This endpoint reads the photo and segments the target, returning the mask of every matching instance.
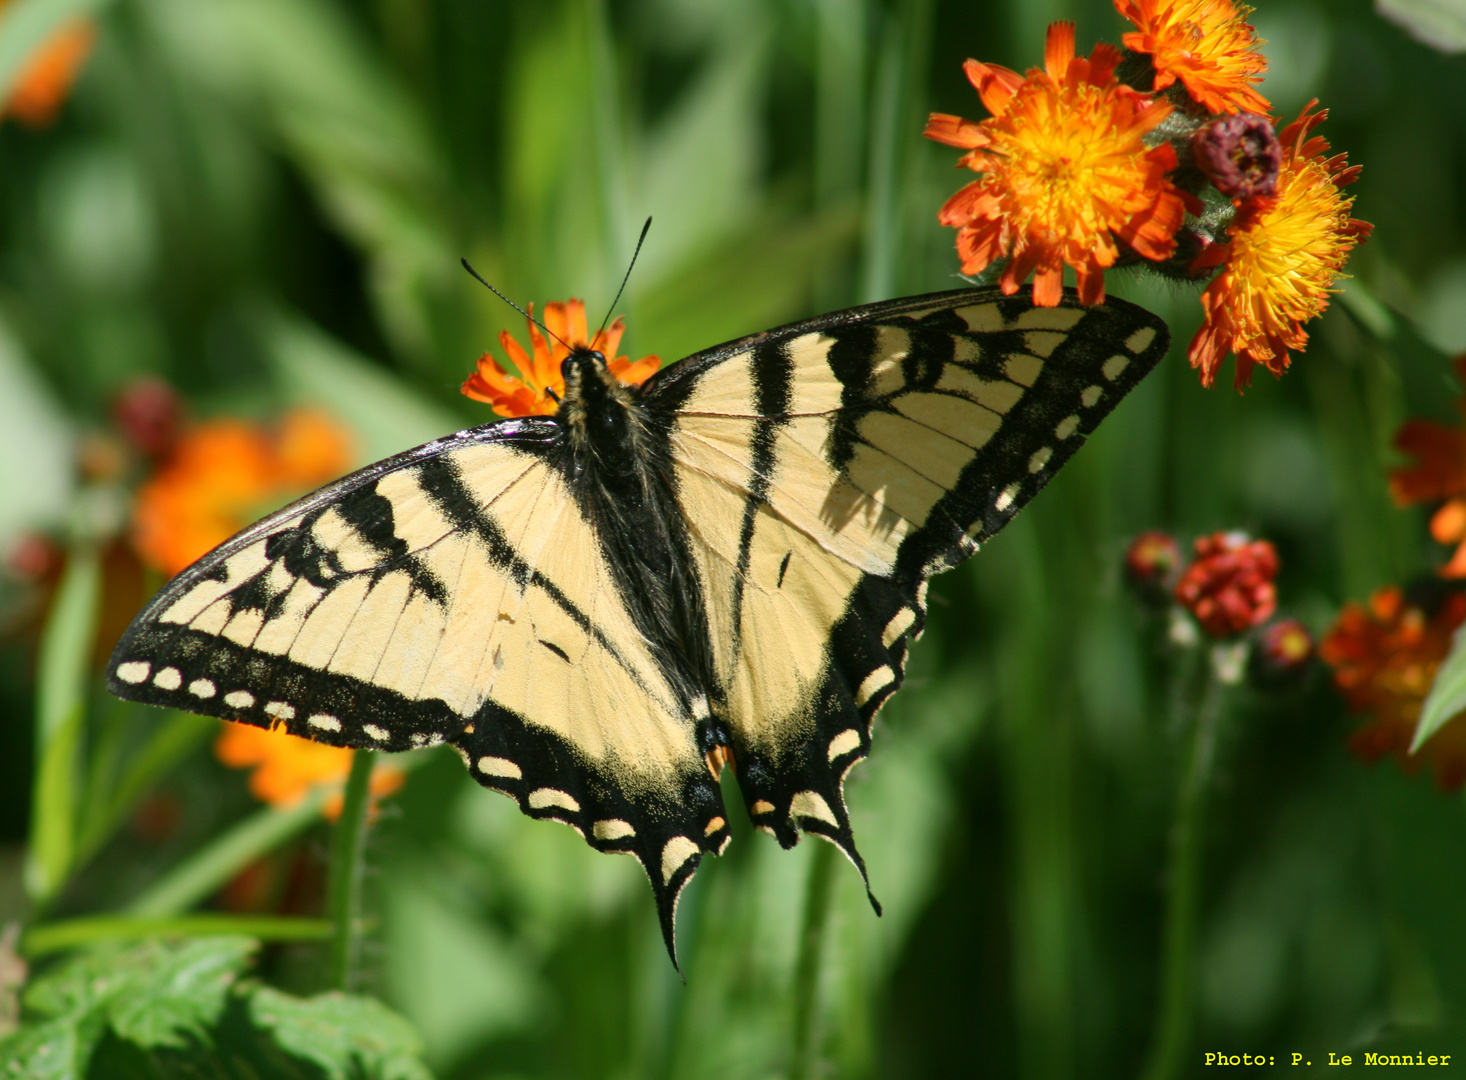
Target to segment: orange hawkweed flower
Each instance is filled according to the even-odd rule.
[[[87,19],[73,19],[56,31],[28,57],[4,107],[4,112],[13,115],[31,127],[44,127],[54,121],[74,82],[92,49],[96,38],[96,25]]]
[[[219,419],[200,424],[182,433],[164,465],[138,491],[133,512],[133,544],[143,560],[171,577],[254,520],[288,500],[344,473],[352,461],[350,434],[322,412],[301,409],[286,414],[274,430],[243,420]]]
[[[1414,466],[1392,470],[1389,485],[1391,495],[1399,506],[1444,500],[1444,504],[1433,515],[1430,524],[1431,535],[1440,543],[1458,545],[1454,555],[1440,571],[1442,577],[1466,578],[1466,427],[1451,427],[1429,420],[1416,418],[1405,422],[1396,433],[1394,443],[1399,450],[1418,459]],[[1454,360],[1458,378],[1466,383],[1466,354]],[[1457,400],[1457,409],[1466,417],[1466,397]]]
[[[275,730],[225,721],[215,742],[215,755],[222,764],[234,768],[250,768],[249,788],[256,798],[273,806],[289,806],[297,803],[319,784],[342,786],[350,770],[354,751],[350,749],[325,745]],[[382,762],[374,768],[370,783],[372,805],[400,789],[404,779],[402,771]],[[323,815],[334,822],[339,817],[344,802],[339,791],[327,799],[322,809]]]
[[[1443,658],[1447,655],[1456,629],[1466,620],[1466,596],[1451,593],[1433,615],[1407,601],[1399,588],[1377,590],[1366,606],[1348,603],[1319,647],[1320,656],[1334,669],[1334,681],[1353,711],[1372,714],[1371,720],[1351,734],[1348,745],[1353,754],[1370,764],[1389,754],[1409,773],[1428,762],[1441,791],[1456,791],[1466,779],[1466,720],[1458,715],[1447,722],[1412,756],[1409,751],[1419,714]]]
[[[950,198],[938,214],[940,223],[957,228],[956,246],[965,274],[978,274],[999,257],[1012,256],[999,281],[1004,294],[1014,294],[1033,271],[1033,300],[1040,306],[1056,306],[1062,294],[1063,266],[1075,269],[1082,303],[1095,304],[1104,300],[1103,269],[1113,266],[1119,254],[1117,237],[1146,259],[1161,260],[1171,256],[1190,199],[1165,177],[1178,163],[1170,144],[1149,147],[1143,138],[1172,112],[1168,103],[1151,99],[1117,82],[1113,74],[1121,54],[1110,45],[1097,45],[1088,59],[1075,56],[1073,23],[1059,22],[1048,27],[1044,69],[1031,68],[1023,79],[1009,69],[968,59],[964,71],[993,117],[979,124],[946,114],[932,114],[924,134],[933,140],[969,151],[958,161],[982,176]]]
[[[1204,321],[1188,348],[1191,365],[1200,369],[1202,384],[1211,387],[1229,351],[1237,357],[1235,384],[1239,390],[1248,386],[1254,364],[1261,364],[1277,376],[1290,365],[1289,350],[1302,349],[1308,340],[1302,324],[1322,313],[1352,249],[1370,235],[1372,224],[1349,217],[1354,198],[1342,195],[1341,189],[1358,177],[1359,166],[1347,166],[1344,154],[1323,158],[1330,144],[1309,132],[1326,118],[1327,111],[1312,112],[1316,99],[1279,135],[1285,149],[1274,196],[1242,204],[1224,242],[1212,245],[1192,264],[1195,270],[1224,266],[1202,295]]]
[[[1269,113],[1272,106],[1255,88],[1269,65],[1257,49],[1262,43],[1246,20],[1252,8],[1235,6],[1230,0],[1114,0],[1116,10],[1138,28],[1122,36],[1123,45],[1134,52],[1150,54],[1155,68],[1154,91],[1162,91],[1179,80],[1191,98],[1211,113],[1230,112]]]
[[[500,333],[500,343],[520,375],[516,379],[491,354],[485,353],[477,360],[477,368],[463,384],[460,392],[473,399],[491,405],[495,413],[505,417],[555,414],[565,386],[560,366],[573,347],[587,347],[607,357],[609,371],[623,382],[639,386],[660,368],[660,359],[653,354],[634,361],[616,355],[624,330],[624,319],[619,317],[590,340],[583,301],[573,298],[567,303],[551,302],[545,306],[544,325],[558,340],[547,342],[532,317],[527,320],[532,352],[527,353],[506,329]]]

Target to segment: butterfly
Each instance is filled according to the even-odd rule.
[[[790,848],[804,831],[834,842],[865,876],[842,792],[845,774],[870,751],[872,718],[901,684],[909,645],[922,635],[929,577],[963,562],[1026,504],[1166,352],[1169,333],[1160,319],[1120,299],[1084,308],[1071,289],[1053,309],[990,289],[965,289],[862,306],[756,334],[688,357],[635,386],[616,380],[600,353],[576,347],[562,364],[565,386],[556,414],[487,422],[371,465],[264,518],[180,573],[153,598],[122,637],[108,667],[108,688],[120,697],[278,729],[334,745],[396,751],[449,742],[479,783],[513,797],[525,814],[569,824],[596,850],[634,855],[648,873],[672,962],[676,899],[706,853],[721,854],[730,839],[719,776],[731,767],[755,826]]]

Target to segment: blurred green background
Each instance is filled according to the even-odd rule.
[[[273,416],[290,403],[320,403],[355,430],[363,462],[491,416],[456,392],[477,356],[524,322],[459,270],[460,255],[521,302],[583,297],[594,319],[610,301],[645,216],[656,219],[623,301],[626,353],[672,359],[745,333],[853,303],[958,286],[951,236],[934,215],[966,176],[919,133],[928,110],[984,115],[960,68],[968,55],[1022,69],[1040,62],[1045,24],[1074,18],[1081,50],[1127,29],[1106,0],[120,0],[95,7],[98,42],[57,122],[41,131],[7,121],[0,137],[0,547],[61,527],[75,511],[77,439],[106,429],[113,396],[138,375],[159,374],[185,393],[192,416]],[[1262,374],[1248,394],[1201,390],[1183,355],[1200,313],[1193,289],[1112,273],[1109,288],[1162,314],[1180,344],[1038,501],[979,557],[933,584],[931,626],[847,793],[883,919],[872,916],[856,873],[839,865],[814,1023],[823,1076],[1053,1080],[1136,1075],[1153,1035],[1166,846],[1179,752],[1153,629],[1120,584],[1119,557],[1136,531],[1245,528],[1279,545],[1281,607],[1322,633],[1341,604],[1439,562],[1419,512],[1395,510],[1384,489],[1391,433],[1408,414],[1449,418],[1455,389],[1440,352],[1466,349],[1466,69],[1357,0],[1261,0],[1254,18],[1273,68],[1262,89],[1286,118],[1316,94],[1332,112],[1323,134],[1364,168],[1354,213],[1377,227],[1350,267],[1357,311],[1373,296],[1414,320],[1429,343],[1391,349],[1336,302],[1281,382]],[[639,867],[592,853],[570,831],[523,819],[442,752],[420,764],[370,836],[368,987],[417,1025],[439,1077],[776,1077],[789,1071],[796,959],[813,845],[785,853],[738,818],[729,854],[706,863],[680,905],[682,984],[668,965]],[[1203,1075],[1201,1052],[1304,1054],[1321,1074],[1328,1050],[1466,1054],[1466,822],[1460,801],[1386,763],[1368,770],[1344,751],[1351,720],[1321,673],[1293,694],[1231,696],[1208,813],[1199,935],[1198,1028],[1184,1074]],[[55,913],[113,911],[253,806],[245,782],[196,747],[65,889]],[[21,871],[30,804],[38,600],[26,583],[7,579],[0,601],[0,920],[26,917]],[[265,860],[264,910],[318,912],[326,828],[318,825]],[[305,982],[312,948],[271,946],[261,971],[285,987]],[[137,740],[164,716],[139,707],[123,718]]]

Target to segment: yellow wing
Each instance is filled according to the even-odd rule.
[[[670,370],[650,389],[650,404],[673,411],[670,427],[678,499],[705,596],[715,663],[711,710],[727,725],[740,785],[757,824],[792,846],[801,827],[835,841],[861,869],[840,786],[849,767],[868,752],[872,717],[902,680],[907,647],[924,625],[927,578],[969,556],[1037,492],[1101,419],[1164,354],[1167,336],[1161,321],[1123,301],[1085,310],[1069,295],[1059,308],[1043,309],[990,292],[966,292],[887,303],[771,333],[698,369]]]

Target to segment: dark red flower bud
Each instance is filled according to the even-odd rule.
[[[1273,581],[1278,569],[1276,550],[1269,541],[1250,541],[1245,534],[1233,532],[1198,538],[1195,543],[1197,559],[1185,572],[1175,590],[1175,599],[1194,615],[1208,634],[1220,638],[1236,635],[1266,621],[1276,609],[1276,591]]]
[[[164,380],[154,377],[142,377],[125,386],[114,402],[112,412],[114,422],[130,443],[148,457],[159,458],[171,451],[179,433],[183,417],[183,403],[176,391]]]
[[[1180,548],[1175,539],[1167,533],[1151,530],[1137,535],[1127,549],[1124,560],[1125,577],[1130,587],[1144,599],[1157,602],[1167,601],[1179,577],[1182,563]]]
[[[1254,684],[1265,689],[1281,689],[1297,683],[1310,668],[1316,645],[1309,630],[1296,619],[1283,619],[1268,626],[1260,633],[1251,654],[1248,671]]]
[[[29,533],[19,537],[5,554],[4,562],[5,568],[14,579],[30,582],[38,581],[46,577],[59,567],[62,560],[62,552],[59,546],[40,534]]]
[[[1272,125],[1267,118],[1249,113],[1239,113],[1220,118],[1202,127],[1193,137],[1192,147],[1196,164],[1221,193],[1237,201],[1272,197],[1276,192],[1276,184],[1282,161],[1282,148]]]

